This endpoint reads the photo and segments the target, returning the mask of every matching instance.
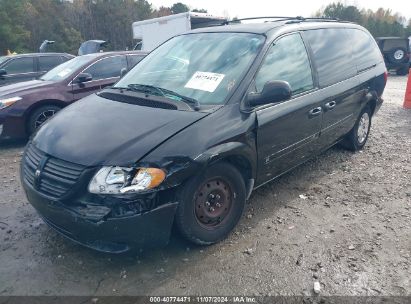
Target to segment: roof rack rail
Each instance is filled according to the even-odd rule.
[[[229,20],[223,22],[223,25],[227,25],[231,23],[237,23],[243,21],[253,20],[266,19],[281,19],[276,21],[290,20],[297,19],[301,19],[304,17],[296,16],[298,17],[274,16],[267,16],[265,17],[253,17],[237,19]]]
[[[307,18],[300,16],[291,17],[287,16],[267,16],[263,17],[255,17],[236,19],[228,21],[228,20],[222,23],[222,25],[227,25],[231,23],[237,23],[243,21],[253,20],[266,19],[278,19],[271,22],[280,21],[301,22],[308,21],[319,21],[340,22],[348,22],[350,21],[345,21],[338,19],[326,17],[309,17]],[[271,21],[267,21],[265,22],[269,22]]]

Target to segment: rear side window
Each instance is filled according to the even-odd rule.
[[[14,74],[27,73],[34,72],[34,64],[33,57],[25,57],[21,58],[17,58],[10,61],[6,64],[4,68],[7,72],[7,74]]]
[[[128,56],[128,57],[130,68],[134,67],[134,66],[144,58],[144,56],[138,55],[132,55]]]
[[[75,57],[69,57],[61,56],[62,62],[65,62],[74,58]]]
[[[309,90],[313,88],[313,82],[311,68],[305,46],[299,34],[292,34],[278,39],[268,52],[263,62],[261,67],[256,76],[255,81],[257,92],[261,92],[266,82],[278,80],[286,81],[290,84],[293,94],[297,94]]]
[[[42,71],[48,71],[60,64],[62,63],[61,57],[59,56],[42,56],[38,58],[39,62],[39,70]]]
[[[390,51],[395,48],[400,47],[407,49],[408,49],[408,43],[407,39],[387,39],[383,41],[383,46],[384,44],[383,50],[384,52],[389,51]]]
[[[347,29],[347,33],[350,35],[354,59],[356,63],[358,72],[361,72],[369,68],[378,63],[382,62],[383,59],[380,50],[377,45],[373,37],[365,32],[361,30],[357,29]]]
[[[104,79],[109,78],[120,77],[122,68],[127,69],[127,62],[125,56],[116,56],[112,57],[101,59],[103,60],[98,61],[84,71],[86,73],[90,73],[94,80]]]
[[[352,60],[351,42],[344,28],[332,28],[328,29],[309,30],[303,33],[308,40],[314,56],[315,65],[317,69],[320,87],[323,87],[331,85],[349,78],[357,74],[357,70]]]

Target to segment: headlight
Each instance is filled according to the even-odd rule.
[[[0,99],[0,109],[6,108],[6,107],[10,106],[16,102],[22,99],[21,97],[11,97],[13,98]]]
[[[140,168],[136,169],[132,168],[116,167],[104,167],[98,171],[91,181],[88,188],[89,192],[97,194],[118,194],[123,193],[138,192],[152,189],[160,185],[164,181],[166,174],[163,170],[156,168]]]

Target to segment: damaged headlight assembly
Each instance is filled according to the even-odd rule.
[[[158,187],[164,180],[167,174],[162,169],[156,168],[128,168],[115,166],[117,167],[104,167],[97,172],[91,181],[88,188],[89,192],[95,194],[121,194],[142,192]]]

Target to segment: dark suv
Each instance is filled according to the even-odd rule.
[[[98,91],[105,87],[113,85],[120,78],[121,74],[130,69],[145,56],[144,52],[113,52],[101,53],[79,56],[56,67],[37,80],[33,80],[0,87],[0,139],[23,138],[31,134],[62,108],[75,101]]]
[[[354,151],[362,149],[367,141],[373,116],[381,106],[387,75],[383,59],[375,41],[368,31],[356,24],[294,18],[254,24],[240,24],[198,29],[172,38],[153,51],[111,88],[85,98],[60,112],[43,126],[28,144],[22,162],[21,179],[28,199],[47,223],[66,237],[100,251],[121,252],[129,249],[164,245],[168,240],[173,222],[184,237],[197,244],[212,244],[225,238],[240,220],[245,203],[252,191],[338,143]]]
[[[392,69],[396,71],[397,75],[407,75],[410,67],[410,49],[409,42],[408,38],[394,37],[377,37],[376,40],[381,51],[383,55],[387,69],[391,70]]]
[[[26,81],[36,79],[55,67],[75,57],[72,55],[64,53],[31,53],[29,54],[24,54],[0,57],[0,86],[18,82]]]

